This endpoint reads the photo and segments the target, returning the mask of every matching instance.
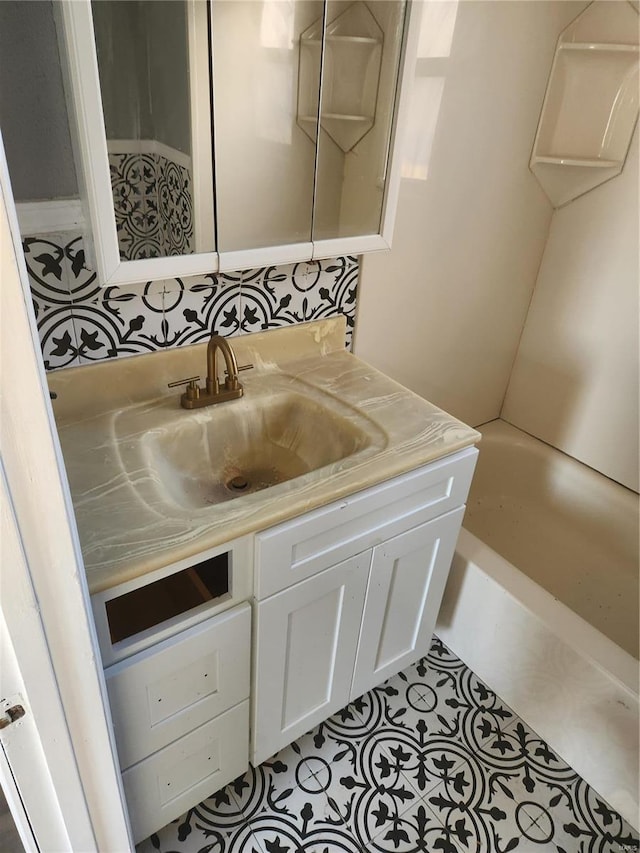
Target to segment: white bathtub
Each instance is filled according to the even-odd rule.
[[[637,829],[638,825],[639,702],[638,695],[638,495],[501,420],[483,425],[479,461],[436,630],[441,639],[601,795]]]

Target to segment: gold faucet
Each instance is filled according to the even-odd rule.
[[[236,358],[231,346],[223,336],[213,334],[209,341],[207,349],[207,369],[206,386],[202,387],[197,384],[201,377],[197,376],[169,383],[168,388],[186,384],[186,390],[181,396],[181,404],[183,408],[190,409],[203,407],[238,398],[243,395],[243,387],[239,381],[238,376],[239,371],[252,368],[252,364],[238,366]],[[217,370],[217,351],[221,351],[225,361],[225,368],[226,376],[223,387],[220,387]]]

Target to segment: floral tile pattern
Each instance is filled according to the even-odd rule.
[[[72,299],[68,272],[73,269],[75,256],[72,252],[73,241],[65,234],[50,234],[42,237],[28,237],[22,243],[28,272],[35,314],[46,368],[76,366],[80,363],[77,338],[72,316]]]
[[[207,340],[213,332],[226,337],[241,333],[240,322],[241,274],[208,274],[202,277],[193,277],[185,280],[175,279],[172,283],[166,282],[164,294],[164,317],[167,328],[167,346],[197,343]]]
[[[160,256],[163,250],[163,237],[157,212],[157,187],[156,162],[153,154],[128,153],[110,153],[108,157],[118,240],[121,256],[128,260]]]
[[[108,154],[117,231],[121,258],[131,260],[188,253],[193,252],[193,204],[191,192],[191,174],[188,168],[162,155],[150,150],[145,152],[139,151],[112,153]]]
[[[154,281],[134,285],[100,288],[96,275],[88,264],[80,234],[69,232],[24,239],[23,245],[45,365],[49,370],[206,341],[213,331],[226,337],[344,314],[347,320],[347,347],[351,342],[356,307],[358,272],[357,257],[346,257],[300,264]]]
[[[359,699],[257,768],[250,767],[246,774],[137,846],[138,853],[372,853],[510,853],[627,853],[640,850],[639,835],[486,686],[434,636],[429,656]]]
[[[349,256],[325,261],[313,261],[278,267],[271,267],[244,271],[242,279],[241,325],[243,333],[270,329],[285,325],[336,316],[339,312],[346,315],[348,341],[350,345],[355,321],[358,275],[357,257]]]

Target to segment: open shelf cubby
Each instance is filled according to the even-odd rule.
[[[106,601],[105,605],[111,642],[118,643],[214,600],[221,600],[230,593],[229,556],[226,552],[201,561],[194,565]]]

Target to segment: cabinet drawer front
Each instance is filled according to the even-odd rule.
[[[139,842],[212,794],[246,771],[248,762],[249,703],[247,700],[122,773],[124,789],[135,843]]]
[[[244,604],[185,631],[108,669],[105,673],[121,767],[127,768],[248,697],[250,679],[251,607]]]
[[[465,502],[477,457],[477,450],[471,448],[346,498],[256,535],[256,549],[254,595],[260,600],[381,542],[449,511]]]
[[[465,508],[461,507],[396,537],[374,549],[350,699],[355,699],[428,653],[434,628]]]

